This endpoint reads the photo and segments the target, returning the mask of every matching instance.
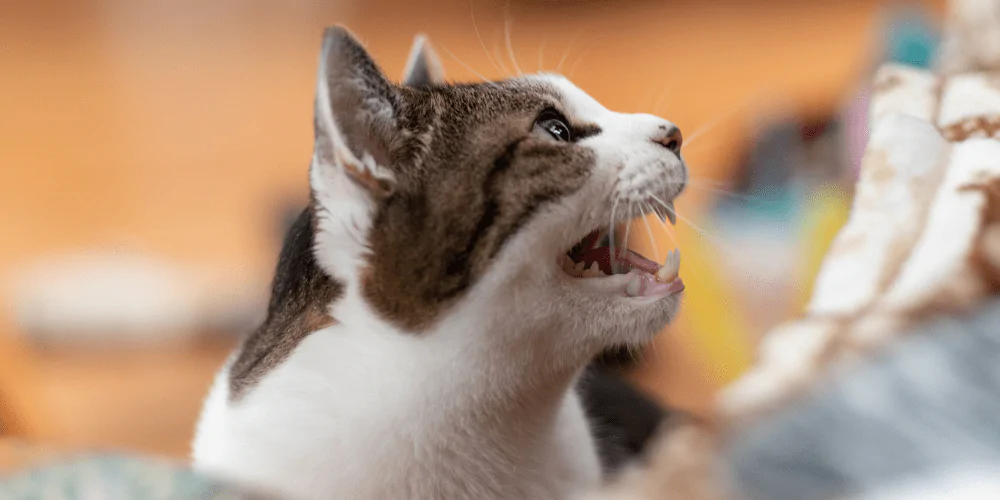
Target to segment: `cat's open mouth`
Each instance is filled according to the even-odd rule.
[[[579,279],[581,283],[597,288],[613,291],[620,291],[629,297],[644,297],[657,298],[678,293],[684,290],[684,285],[679,276],[680,253],[678,249],[667,253],[664,264],[659,264],[626,247],[612,244],[606,230],[593,230],[562,257],[561,265],[565,273]]]

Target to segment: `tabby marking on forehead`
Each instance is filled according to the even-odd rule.
[[[540,209],[550,202],[575,192],[583,185],[593,164],[593,156],[589,151],[567,145],[554,145],[531,139],[526,133],[537,108],[522,100],[512,98],[507,111],[494,111],[493,125],[476,124],[481,131],[477,137],[455,140],[466,148],[430,147],[421,170],[420,190],[401,186],[399,195],[383,206],[369,235],[372,250],[363,290],[364,296],[376,311],[408,331],[420,331],[428,327],[441,311],[480,277],[506,242]],[[443,122],[431,145],[436,145],[464,129],[467,123],[485,119],[455,113]],[[445,106],[469,106],[468,95],[445,101]]]

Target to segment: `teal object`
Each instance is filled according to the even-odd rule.
[[[905,12],[894,18],[887,31],[886,47],[887,51],[886,57],[889,61],[921,68],[929,68],[933,62],[939,43],[939,36],[925,16],[918,12]]]

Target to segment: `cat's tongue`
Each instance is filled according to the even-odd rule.
[[[631,250],[619,248],[615,248],[615,259],[618,263],[618,273],[623,274],[627,273],[630,269],[637,269],[655,275],[660,266],[656,263]],[[611,257],[611,251],[610,247],[598,247],[588,251],[582,256],[582,260],[585,264],[584,268],[589,268],[592,263],[596,262],[601,270],[606,274],[610,275],[614,274]]]

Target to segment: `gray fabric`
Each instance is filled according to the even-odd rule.
[[[276,497],[243,491],[195,472],[185,465],[157,459],[95,454],[0,475],[0,499],[7,500],[239,500],[277,500]]]
[[[799,500],[840,498],[863,493],[905,477],[963,466],[1000,464],[1000,303],[993,303],[970,317],[939,319],[860,367],[820,385],[818,390],[789,409],[740,434],[730,447],[727,459],[738,488],[752,498],[763,500]]]

